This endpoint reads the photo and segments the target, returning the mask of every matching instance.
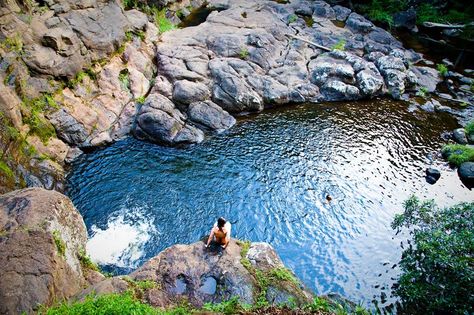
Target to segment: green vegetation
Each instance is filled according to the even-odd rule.
[[[239,52],[239,57],[242,59],[247,59],[249,55],[249,52],[247,48],[245,47],[243,47]]]
[[[339,50],[343,51],[345,50],[346,40],[342,39],[340,39],[336,44],[331,47],[332,50]]]
[[[100,270],[97,264],[94,263],[86,252],[83,248],[79,250],[78,255],[77,255],[82,267],[86,269],[94,270],[95,271],[100,271]]]
[[[248,270],[251,271],[252,267],[252,266],[248,258],[246,257],[251,244],[251,242],[247,240],[248,241],[240,241],[241,240],[237,241],[237,243],[241,248],[241,259],[240,261],[243,266]]]
[[[139,97],[135,100],[137,104],[144,104],[146,99],[145,95],[143,95]]]
[[[29,125],[30,129],[29,133],[37,135],[43,143],[47,144],[50,138],[55,137],[56,133],[54,128],[52,124],[44,116],[44,114],[51,110],[58,109],[59,107],[50,94],[43,94],[42,96],[31,100],[24,98],[23,103],[23,122]]]
[[[296,22],[298,18],[296,15],[292,14],[288,16],[288,24],[290,24]]]
[[[84,315],[88,314],[107,315],[111,314],[132,315],[165,314],[160,312],[156,309],[148,305],[137,300],[129,290],[125,294],[109,294],[96,297],[92,295],[87,296],[84,301],[71,303],[64,302],[63,304],[47,309],[43,309],[38,312],[39,315]]]
[[[4,161],[0,161],[0,173],[3,173],[6,177],[10,179],[14,178],[14,173],[11,169]]]
[[[446,65],[442,64],[437,64],[437,69],[439,74],[443,77],[445,77],[448,73],[448,69]]]
[[[474,120],[472,120],[464,127],[466,128],[464,128],[467,135],[474,135]]]
[[[284,281],[288,281],[296,285],[299,285],[299,282],[289,269],[282,267],[281,268],[277,268],[273,269],[269,272],[269,276],[277,280]]]
[[[171,21],[170,22],[166,16],[166,9],[163,9],[159,10],[156,8],[152,8],[155,24],[156,24],[159,30],[160,34],[173,29],[176,29],[176,27]]]
[[[130,91],[130,81],[128,69],[124,69],[120,71],[118,78],[121,84],[122,89],[126,91]]]
[[[214,304],[212,303],[208,303],[204,304],[203,309],[203,310],[211,312],[215,312],[227,315],[239,313],[238,312],[248,311],[251,309],[251,305],[244,304],[240,303],[239,299],[236,295],[230,299],[230,300],[219,303]]]
[[[442,150],[443,156],[445,156],[450,163],[454,165],[459,166],[463,163],[468,161],[474,162],[474,148],[470,147],[466,145],[456,144],[449,144],[444,146]]]
[[[406,314],[472,314],[474,310],[474,283],[473,279],[474,273],[474,203],[462,203],[449,208],[439,209],[433,201],[421,201],[413,195],[404,204],[404,213],[396,216],[391,227],[399,232],[403,230],[409,231],[410,235],[409,245],[404,249],[400,263],[402,273],[398,281],[398,286],[394,291],[396,295],[400,297]]]
[[[65,256],[66,247],[66,243],[62,240],[60,233],[58,230],[54,230],[52,233],[53,239],[54,241],[59,254],[62,256]]]
[[[4,39],[4,40],[0,42],[0,47],[8,51],[16,52],[17,54],[21,54],[23,50],[23,44],[21,36],[18,34],[16,34],[12,37],[8,37]]]
[[[421,98],[426,98],[428,96],[428,92],[429,93],[427,88],[423,86],[421,87],[420,87],[416,94],[418,96],[423,97]]]

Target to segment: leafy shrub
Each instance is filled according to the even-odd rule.
[[[413,195],[404,204],[404,213],[395,216],[392,226],[398,233],[402,230],[408,230],[411,236],[408,245],[402,254],[400,265],[402,272],[394,293],[401,298],[403,307],[407,314],[471,314],[474,310],[474,283],[473,279],[474,271],[473,259],[474,255],[474,203],[462,203],[449,208],[439,209],[432,200],[422,202]]]
[[[439,74],[443,77],[445,77],[446,76],[448,72],[448,67],[447,69],[446,65],[442,64],[437,64],[437,69]]]
[[[235,296],[233,297],[227,301],[215,304],[211,303],[206,303],[203,307],[204,310],[212,312],[215,312],[228,315],[229,314],[234,314],[243,309],[239,301],[239,296]]]
[[[242,59],[247,59],[249,55],[249,52],[247,48],[245,47],[243,47],[239,52],[239,57]]]
[[[443,147],[442,152],[443,154],[451,164],[458,166],[465,162],[474,161],[474,149],[466,145],[456,144],[450,144]]]
[[[466,128],[464,128],[467,135],[471,135],[474,134],[474,120],[472,120],[464,127]]]

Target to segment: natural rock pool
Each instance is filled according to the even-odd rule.
[[[131,139],[116,143],[109,147],[84,155],[75,162],[68,176],[68,194],[84,217],[90,238],[87,248],[93,259],[109,270],[119,273],[129,272],[165,248],[174,244],[194,242],[206,233],[219,215],[233,222],[232,237],[268,242],[274,246],[288,267],[292,269],[302,281],[319,294],[335,292],[357,301],[369,302],[383,292],[388,295],[395,276],[400,253],[400,236],[396,237],[390,227],[394,214],[402,212],[402,202],[415,192],[420,198],[434,198],[441,206],[474,199],[472,192],[463,186],[457,175],[436,155],[443,142],[441,134],[456,127],[456,122],[448,114],[436,114],[417,111],[410,114],[406,103],[387,100],[375,100],[365,102],[313,104],[269,110],[257,115],[241,118],[236,126],[225,133],[211,137],[201,144],[182,148],[163,147]],[[427,184],[423,174],[429,165],[441,169],[441,179],[434,185]],[[326,201],[327,194],[333,198],[331,202]]]

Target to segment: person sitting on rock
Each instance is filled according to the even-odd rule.
[[[231,233],[231,226],[230,222],[228,222],[222,217],[220,217],[214,225],[211,231],[207,242],[206,247],[210,247],[209,246],[213,240],[224,249],[227,247],[230,241]]]

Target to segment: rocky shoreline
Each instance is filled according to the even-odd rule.
[[[389,33],[358,14],[346,8],[321,1],[294,1],[284,5],[271,0],[256,2],[248,0],[230,1],[214,0],[206,3],[195,1],[178,3],[166,1],[169,11],[155,11],[155,22],[165,18],[164,12],[174,21],[196,8],[205,7],[210,13],[204,21],[196,26],[161,33],[152,17],[135,9],[125,11],[118,2],[91,1],[81,2],[53,1],[31,7],[8,4],[1,9],[3,43],[1,48],[2,62],[0,69],[0,108],[7,120],[8,130],[23,136],[28,155],[21,159],[21,152],[5,164],[14,176],[5,182],[9,189],[34,186],[63,190],[64,167],[84,151],[109,144],[130,135],[140,139],[167,145],[199,143],[209,134],[227,129],[234,125],[236,116],[284,104],[354,100],[383,96],[407,100],[421,91],[426,94],[434,91],[441,78],[437,70],[425,65],[421,55],[407,49]],[[450,111],[463,117],[469,114],[472,106],[459,111],[437,103],[432,110]],[[465,81],[462,75],[449,72]],[[420,108],[430,107],[421,101]]]
[[[84,250],[87,238],[87,233],[81,216],[68,198],[58,192],[45,190],[41,188],[31,188],[13,192],[0,196],[0,262],[2,266],[0,272],[0,314],[35,313],[40,306],[48,306],[63,300],[75,301],[80,300],[92,293],[99,295],[113,293],[122,293],[145,281],[149,284],[142,293],[144,301],[155,307],[169,308],[185,300],[198,308],[208,302],[222,302],[237,296],[242,303],[252,304],[256,302],[261,293],[270,306],[290,302],[300,305],[311,302],[314,296],[284,265],[274,249],[267,243],[240,242],[233,239],[226,250],[220,252],[206,249],[203,240],[189,245],[176,245],[164,250],[128,276],[119,276],[107,278],[86,262],[88,258]],[[264,274],[269,282],[263,285],[259,281]]]
[[[43,2],[7,1],[0,7],[0,104],[2,160],[0,193],[27,187],[44,187],[19,190],[0,196],[0,313],[34,312],[40,305],[52,305],[56,300],[81,298],[93,290],[98,293],[122,292],[133,286],[134,281],[152,281],[157,284],[143,293],[150,305],[162,307],[172,305],[185,297],[197,307],[208,301],[219,302],[236,295],[244,302],[253,303],[261,287],[254,270],[270,275],[275,270],[286,270],[278,256],[268,244],[254,243],[244,251],[246,244],[233,242],[222,257],[207,252],[200,242],[189,245],[176,245],[164,251],[126,278],[120,277],[107,278],[86,265],[87,256],[84,251],[87,235],[83,220],[68,198],[56,191],[62,191],[66,166],[84,152],[130,136],[159,144],[174,145],[200,143],[209,135],[233,127],[238,116],[285,104],[348,101],[384,96],[412,102],[412,110],[448,111],[466,125],[473,112],[473,94],[453,92],[467,104],[454,109],[426,96],[433,92],[442,100],[454,98],[436,90],[441,81],[449,88],[466,90],[467,81],[473,79],[449,70],[442,76],[417,53],[407,49],[389,33],[355,12],[338,5],[333,6],[323,1],[296,0],[284,5],[274,1],[226,0],[167,2],[169,19],[177,21],[180,14],[188,15],[194,8],[207,6],[210,13],[204,21],[196,26],[162,32],[153,17],[158,20],[163,11],[148,15],[135,9],[125,10],[119,1],[88,1],[51,0]],[[265,288],[265,300],[276,305],[294,298],[300,303],[311,301],[313,294],[292,277],[273,282]],[[472,163],[460,170],[472,174]],[[209,285],[213,294],[200,289]]]

